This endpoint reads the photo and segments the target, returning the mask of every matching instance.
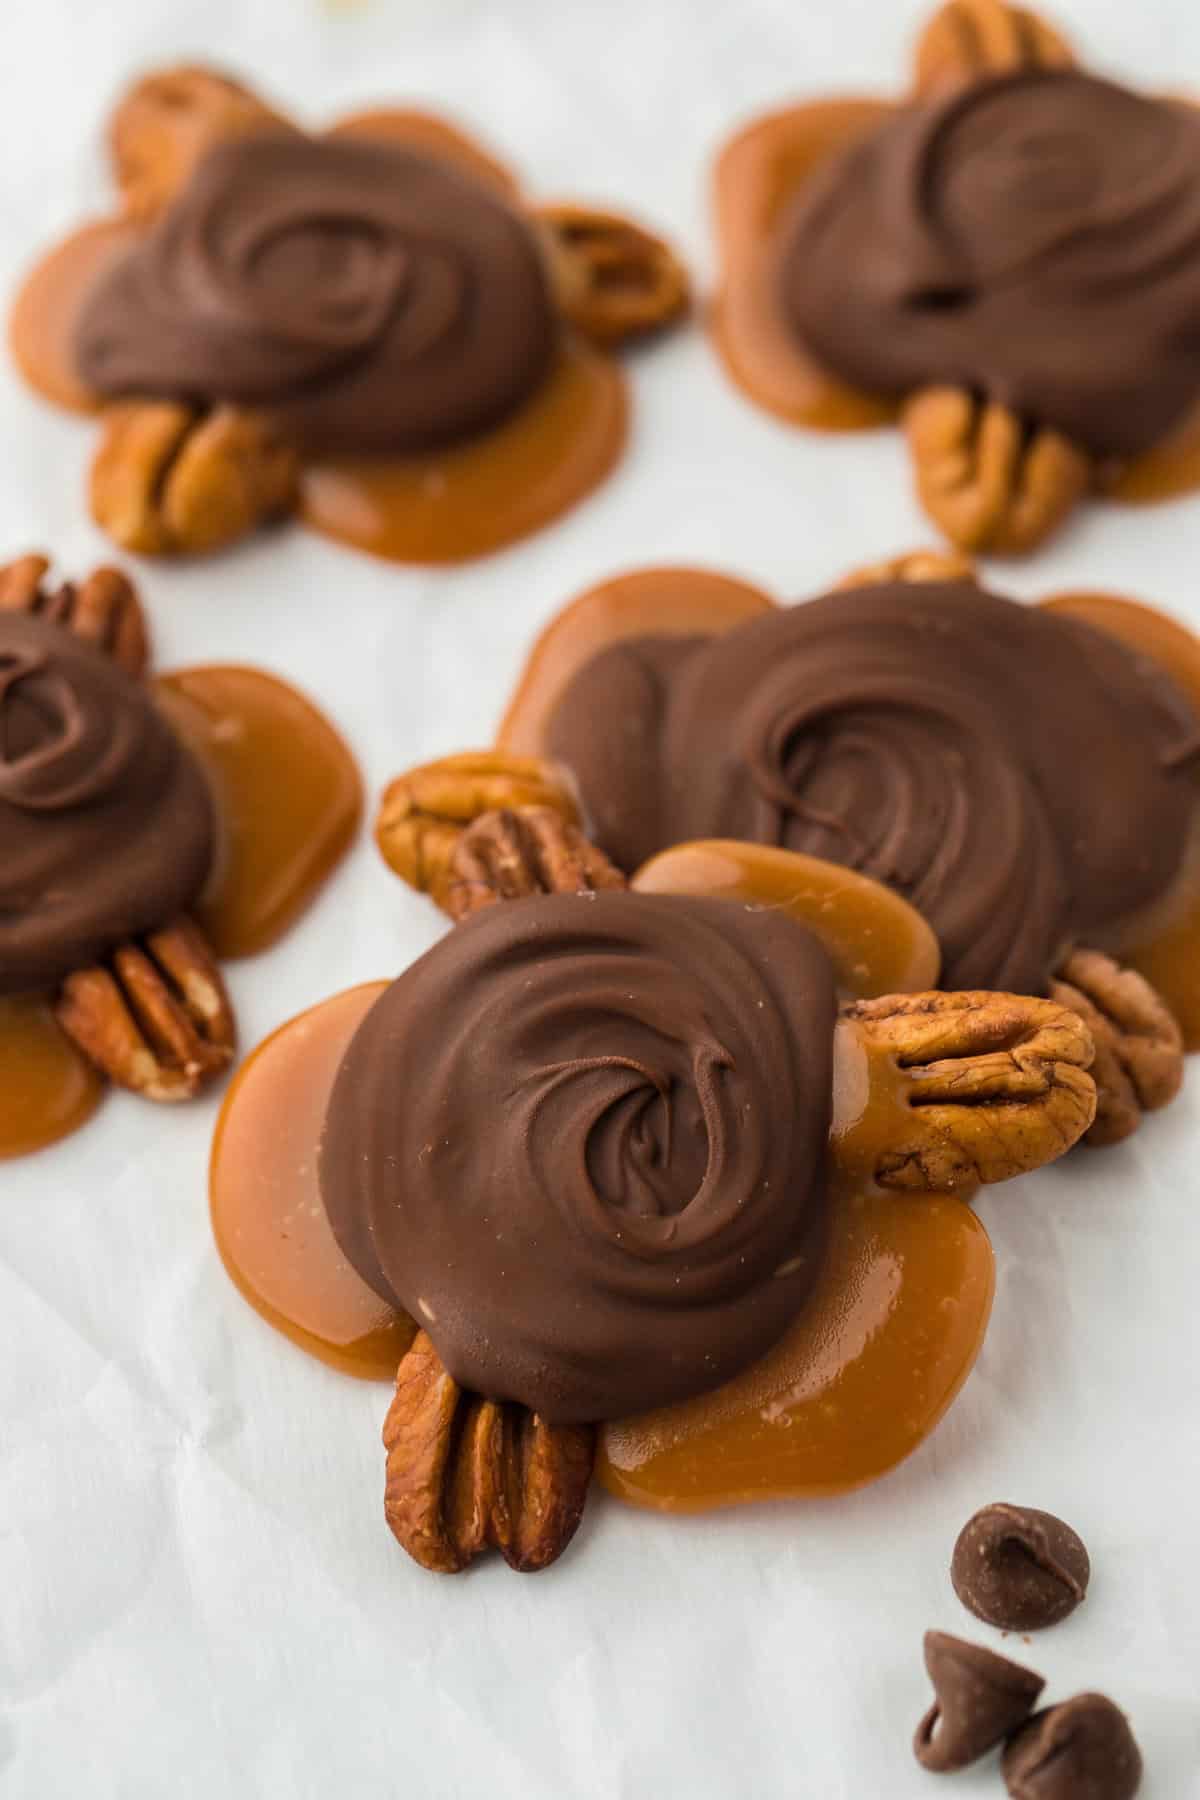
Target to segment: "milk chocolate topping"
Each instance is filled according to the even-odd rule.
[[[597,840],[626,872],[660,849],[689,838],[726,837],[775,844],[850,866],[895,887],[925,915],[942,941],[944,987],[1040,992],[1066,942],[1092,938],[1165,892],[1180,867],[1189,826],[1200,805],[1200,719],[1164,671],[1081,621],[1019,606],[965,582],[859,588],[764,614],[714,639],[632,639],[604,650],[574,676],[550,721],[545,749],[573,769]]]
[[[547,370],[556,337],[547,280],[532,230],[505,202],[459,169],[400,145],[273,135],[238,140],[213,149],[148,237],[98,282],[82,313],[75,347],[84,382],[102,394],[231,401],[269,407],[304,444],[321,450],[406,451],[469,435],[500,420],[536,387]]]
[[[905,108],[839,157],[802,192],[780,231],[780,302],[799,337],[834,373],[872,392],[895,396],[930,383],[950,383],[983,393],[1032,421],[1052,425],[1098,454],[1134,454],[1162,438],[1200,392],[1200,110],[1147,98],[1073,70],[1028,70],[981,81],[937,101]]]
[[[103,655],[61,629],[34,616],[0,613],[0,994],[45,987],[104,953],[125,937],[164,923],[194,899],[209,873],[213,839],[211,804],[203,776],[155,708],[148,692]]]
[[[496,904],[457,927],[384,992],[356,1033],[333,1090],[321,1148],[321,1188],[332,1227],[349,1261],[378,1293],[402,1305],[426,1330],[455,1380],[492,1398],[518,1400],[555,1422],[620,1416],[712,1388],[757,1358],[797,1315],[817,1272],[825,1224],[824,1153],[829,1121],[835,996],[829,963],[815,938],[785,915],[720,901],[601,892]]]

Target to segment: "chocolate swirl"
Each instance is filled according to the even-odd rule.
[[[712,1388],[758,1357],[797,1315],[817,1270],[824,1231],[824,1153],[830,1110],[834,993],[830,967],[819,943],[787,916],[721,902],[602,892],[497,904],[457,927],[385,991],[360,1028],[342,1065],[327,1114],[321,1153],[321,1192],[344,1254],[378,1293],[403,1305],[427,1330],[454,1378],[486,1396],[520,1401],[556,1422],[620,1416]]]
[[[101,394],[233,401],[269,408],[305,445],[322,450],[406,451],[468,436],[502,419],[537,386],[547,369],[556,337],[546,277],[531,228],[486,186],[446,163],[397,145],[258,134],[213,149],[149,236],[100,281],[82,309],[75,354],[82,379]]]
[[[1131,455],[1160,440],[1200,394],[1200,110],[1150,99],[1074,71],[1029,71],[984,80],[933,103],[905,108],[841,156],[801,195],[780,229],[780,302],[797,334],[833,372],[871,392],[900,395],[926,384],[948,383],[979,391],[1025,418],[1055,427],[1097,454]]]
[[[573,679],[550,721],[546,749],[573,770],[600,843],[626,871],[669,844],[713,835],[780,845],[853,867],[897,889],[928,917],[942,944],[944,986],[1041,993],[1063,948],[1076,939],[1103,943],[1119,924],[1169,890],[1200,809],[1200,720],[1166,673],[1086,624],[1000,599],[968,583],[884,585],[837,593],[761,616],[714,640],[630,640],[598,654]]]
[[[0,614],[0,994],[48,987],[132,935],[162,924],[193,900],[206,879],[212,857],[213,821],[203,775],[157,712],[148,693],[110,660],[60,628],[25,614]]]

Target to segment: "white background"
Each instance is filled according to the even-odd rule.
[[[994,1322],[976,1372],[949,1419],[906,1467],[854,1497],[680,1521],[638,1514],[598,1497],[565,1561],[533,1580],[491,1563],[455,1580],[424,1575],[394,1546],[382,1522],[380,1425],[388,1394],[313,1363],[245,1308],[220,1268],[208,1236],[204,1164],[217,1101],[167,1112],[120,1097],[72,1142],[0,1171],[0,1787],[4,1800],[433,1797],[649,1796],[904,1800],[938,1791],[907,1748],[927,1696],[919,1639],[930,1624],[1000,1644],[959,1609],[946,1578],[953,1535],[978,1504],[1005,1498],[1062,1512],[1090,1543],[1095,1575],[1087,1605],[1025,1652],[1058,1697],[1096,1686],[1129,1709],[1144,1749],[1151,1800],[1200,1794],[1200,1615],[1195,1544],[1200,1404],[1200,1187],[1195,1170],[1200,1084],[1193,1072],[1183,1101],[1128,1145],[1010,1185],[982,1202],[1000,1265]],[[315,123],[359,103],[400,98],[444,106],[512,159],[532,190],[630,205],[670,229],[708,281],[707,171],[720,138],[758,108],[832,90],[896,87],[922,7],[913,0],[358,0],[9,0],[0,127],[0,287],[7,293],[34,252],[105,201],[98,135],[111,96],[135,69],[188,55],[218,58]],[[205,659],[259,661],[319,695],[361,756],[371,794],[402,765],[487,739],[534,629],[576,590],[617,568],[661,559],[716,564],[798,597],[854,564],[926,541],[897,436],[809,440],[758,415],[730,389],[697,330],[637,360],[634,450],[607,489],[543,536],[481,565],[436,575],[378,565],[294,530],[207,565],[144,571],[162,668]],[[246,1045],[327,992],[399,969],[439,934],[434,912],[388,877],[365,839],[300,930],[231,976]],[[0,554],[45,544],[71,572],[109,554],[83,510],[91,428],[53,413],[0,371]],[[1023,596],[1070,584],[1125,589],[1200,625],[1200,498],[1147,513],[1089,510],[1050,552],[1003,579]],[[1096,65],[1156,85],[1200,84],[1200,16],[1193,0],[1077,1],[1060,9]],[[991,1762],[946,1788],[965,1797],[1002,1791]]]

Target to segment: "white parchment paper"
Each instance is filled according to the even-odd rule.
[[[460,1800],[648,1796],[895,1800],[935,1792],[907,1746],[927,1696],[919,1637],[932,1624],[997,1644],[957,1606],[946,1575],[953,1535],[975,1507],[1001,1497],[1060,1511],[1082,1531],[1094,1557],[1093,1591],[1075,1618],[1018,1653],[1048,1676],[1053,1697],[1094,1686],[1128,1707],[1145,1752],[1150,1800],[1200,1795],[1200,1451],[1200,1081],[1193,1070],[1183,1101],[1128,1145],[1013,1184],[982,1201],[1000,1267],[994,1321],[976,1372],[948,1420],[902,1470],[855,1497],[679,1521],[639,1514],[597,1497],[569,1556],[536,1580],[489,1562],[457,1581],[423,1575],[394,1546],[381,1522],[383,1389],[336,1375],[272,1332],[231,1289],[208,1238],[204,1169],[217,1100],[171,1112],[115,1097],[80,1136],[0,1174],[0,1785],[5,1800],[423,1796]],[[509,155],[533,190],[630,204],[671,231],[708,278],[707,169],[720,138],[755,109],[823,91],[895,88],[922,5],[903,0],[144,0],[9,0],[0,122],[0,286],[6,295],[31,255],[105,199],[99,132],[110,96],[140,66],[202,55],[241,70],[313,122],[367,101],[404,97],[445,107]],[[694,331],[637,360],[633,452],[608,487],[553,530],[485,564],[437,574],[380,566],[294,530],[204,566],[143,570],[162,668],[206,659],[258,661],[317,694],[356,747],[372,791],[404,764],[487,740],[533,631],[574,591],[620,567],[673,559],[721,566],[798,597],[855,563],[927,541],[895,434],[821,441],[787,431],[744,403]],[[442,929],[431,908],[389,879],[365,839],[304,923],[271,954],[233,968],[232,985],[247,1045],[317,997],[404,966]],[[84,516],[84,478],[93,432],[28,395],[6,364],[0,370],[0,554],[45,544],[76,572],[110,551]],[[1144,595],[1200,628],[1200,498],[1147,513],[1093,509],[1036,562],[1002,575],[1010,592],[1096,585]],[[1065,0],[1058,10],[1098,65],[1162,87],[1200,84],[1200,17],[1193,0]],[[963,1797],[1001,1792],[994,1761],[951,1781]]]

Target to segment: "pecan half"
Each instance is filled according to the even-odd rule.
[[[628,886],[624,875],[581,831],[552,807],[536,806],[492,812],[481,816],[464,832],[452,850],[445,908],[457,921],[497,901],[563,892],[580,893]]]
[[[144,672],[150,652],[145,618],[134,585],[121,571],[107,567],[96,568],[82,583],[62,582],[56,587],[48,586],[45,579],[51,566],[48,557],[30,553],[0,568],[0,611],[31,612],[65,628],[114,658],[128,673],[136,677]]]
[[[183,916],[142,940],[121,945],[107,962],[75,972],[64,981],[54,1007],[60,1024],[75,1043],[114,1083],[155,1101],[169,1102],[190,1098],[229,1064],[235,1047],[235,1028],[229,999],[214,955],[198,925]]]
[[[288,515],[297,501],[300,461],[296,449],[282,439],[265,415],[230,406],[220,406],[206,414],[179,403],[133,401],[106,409],[102,436],[90,472],[90,502],[93,519],[124,549],[146,555],[201,554],[225,547],[266,522]]]
[[[996,402],[983,402],[962,388],[933,387],[917,392],[905,405],[904,420],[919,498],[929,516],[959,549],[1018,555],[1040,544],[1060,525],[1092,484],[1093,466],[1088,455],[1052,428],[1028,428],[1017,416]]]
[[[963,552],[924,550],[900,555],[894,558],[853,569],[837,582],[837,589],[846,589],[894,582],[909,583],[933,583],[975,579],[977,572],[973,560]]]
[[[148,218],[167,204],[182,187],[203,155],[222,139],[261,129],[290,129],[289,123],[246,87],[218,71],[203,66],[183,65],[148,74],[133,85],[117,104],[109,123],[109,142],[116,177],[127,211]]]
[[[515,1403],[486,1401],[462,1390],[446,1371],[426,1333],[419,1332],[398,1370],[395,1394],[382,1431],[387,1456],[384,1516],[399,1543],[424,1569],[456,1573],[491,1546],[516,1570],[529,1573],[550,1566],[566,1549],[582,1518],[594,1457],[594,1427],[552,1425]]]
[[[907,1107],[899,1135],[889,1109],[883,1139],[873,1143],[869,1119],[857,1129],[867,1135],[850,1149],[866,1151],[876,1181],[885,1188],[950,1190],[1004,1180],[1047,1163],[1067,1151],[1091,1125],[1097,1103],[1088,1069],[1094,1052],[1089,1032],[1075,1012],[1051,1001],[997,993],[970,991],[889,996],[843,1007],[841,1019],[871,1051],[888,1055],[901,1073]]]
[[[1159,994],[1143,976],[1095,950],[1076,949],[1064,960],[1050,986],[1051,998],[1079,1015],[1090,1031],[1097,1048],[1092,1070],[1097,1090],[1097,1115],[1084,1140],[1095,1147],[1117,1143],[1138,1130],[1143,1113],[1163,1108],[1177,1096],[1183,1080],[1184,1054],[1180,1026]]]
[[[534,210],[547,245],[551,272],[562,312],[581,334],[600,347],[610,347],[663,330],[685,316],[689,306],[689,283],[685,267],[666,243],[623,216],[571,204],[545,204]]]
[[[915,87],[920,95],[981,78],[985,74],[1035,67],[1071,67],[1076,60],[1065,38],[1030,9],[1001,0],[949,0],[933,16],[919,38],[915,53]]]
[[[448,911],[450,890],[462,878],[450,869],[454,851],[466,828],[484,813],[528,807],[550,808],[567,822],[575,825],[580,817],[570,776],[563,768],[542,759],[492,750],[462,752],[416,768],[394,779],[385,790],[375,828],[376,843],[389,867],[414,889],[430,895],[438,906]]]

